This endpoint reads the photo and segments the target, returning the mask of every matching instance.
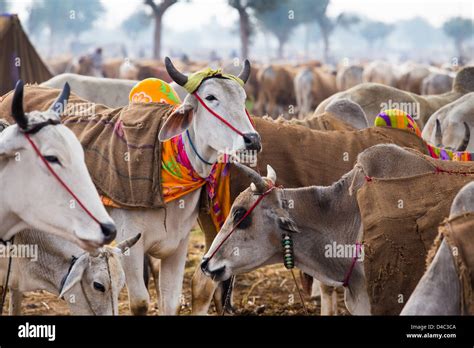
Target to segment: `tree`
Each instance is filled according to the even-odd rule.
[[[139,33],[145,30],[151,23],[151,16],[144,11],[140,10],[133,13],[126,19],[122,22],[121,26],[124,31],[133,39],[135,39]]]
[[[0,0],[0,14],[5,13],[9,12],[8,11],[9,5],[7,1],[8,0]]]
[[[30,14],[28,20],[28,28],[31,33],[40,33],[44,27],[49,31],[50,40],[50,56],[53,52],[53,48],[56,47],[56,41],[58,37],[65,37],[73,35],[77,35],[91,28],[92,25],[105,10],[99,0],[88,0],[79,2],[74,0],[39,0],[33,2],[29,10]]]
[[[444,32],[454,40],[454,44],[458,54],[462,59],[463,55],[463,42],[470,37],[474,37],[474,24],[473,20],[465,18],[459,17],[455,17],[448,20],[443,24],[443,28]]]
[[[336,27],[340,26],[347,28],[359,21],[357,16],[342,13],[334,19],[327,16],[327,9],[330,3],[330,0],[320,0],[316,1],[312,0],[294,0],[292,2],[298,22],[305,24],[309,27],[311,23],[317,22],[323,40],[324,50],[323,56],[326,63],[329,59],[330,43],[330,37]]]
[[[258,11],[262,12],[266,9],[270,9],[275,7],[276,2],[273,0],[228,0],[229,5],[238,11],[239,15],[239,28],[241,44],[241,60],[248,58],[249,53],[250,39],[252,32],[252,24],[250,14],[251,11]]]
[[[361,34],[368,43],[370,49],[374,48],[373,47],[374,43],[384,38],[393,30],[393,26],[382,22],[374,21],[367,21],[360,30]]]
[[[284,48],[293,30],[299,23],[296,19],[292,4],[298,0],[288,0],[280,2],[275,8],[269,9],[268,8],[262,9],[255,10],[255,15],[264,29],[265,29],[272,33],[277,39],[279,44],[278,47],[278,58],[283,58]]]
[[[164,14],[168,8],[175,4],[179,0],[161,0],[158,4],[153,0],[145,0],[145,4],[150,6],[152,10],[154,18],[155,23],[154,36],[154,42],[153,55],[155,59],[161,59],[161,43],[162,23],[162,19]]]

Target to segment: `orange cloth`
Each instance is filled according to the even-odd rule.
[[[212,220],[218,231],[220,229],[229,213],[231,204],[230,199],[230,185],[229,164],[221,163],[217,163],[212,167],[210,175],[206,178],[201,178],[194,170],[184,149],[184,145],[182,139],[183,135],[179,135],[162,143],[162,169],[161,174],[163,198],[166,203],[177,199],[206,185],[206,190],[211,203],[210,212]],[[160,102],[178,106],[180,102],[179,98],[170,85],[160,79],[150,78],[137,83],[131,90],[129,99],[131,103],[138,102]],[[101,196],[104,205],[112,207],[121,208],[121,206],[114,202],[109,197]]]

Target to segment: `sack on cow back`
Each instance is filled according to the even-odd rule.
[[[439,242],[435,249],[439,247],[441,239],[445,240],[450,248],[455,261],[455,264],[460,281],[461,295],[461,313],[464,315],[474,315],[474,214],[473,212],[450,218],[439,227]],[[433,250],[430,254],[433,255],[437,250]]]
[[[351,131],[357,129],[353,126],[336,117],[336,116],[326,111],[325,113],[301,119],[291,118],[293,119],[288,120],[282,117],[280,117],[274,121],[281,123],[286,123],[292,125],[302,126],[314,130],[323,130],[332,131],[336,130],[343,131]]]
[[[287,123],[281,123],[254,116],[255,127],[262,139],[262,151],[258,155],[258,167],[263,173],[268,163],[278,172],[298,173],[298,175],[280,175],[277,183],[287,187],[297,187],[313,185],[330,185],[352,169],[359,153],[375,144],[392,143],[405,147],[410,147],[428,155],[428,150],[422,139],[414,134],[405,130],[377,127],[351,131],[321,131],[313,130]],[[235,175],[238,181],[245,181],[243,188],[248,187],[246,178]],[[231,186],[237,186],[240,191],[232,190],[236,193],[240,193],[242,186],[234,184],[233,178]],[[237,170],[232,168],[232,177]]]
[[[439,224],[448,217],[453,199],[463,186],[474,179],[474,162],[452,162],[433,159],[412,150],[423,161],[428,161],[434,169],[423,174],[405,177],[389,178],[366,177],[366,183],[356,192],[363,224],[364,266],[367,290],[369,295],[372,315],[398,315],[424,273],[427,252],[431,247],[437,234]]]
[[[173,110],[174,106],[160,103],[136,103],[117,109],[111,109],[103,105],[91,103],[72,94],[61,122],[75,133],[84,148],[87,167],[99,193],[126,208],[159,208],[165,206],[161,190],[161,146],[157,136],[163,123]],[[37,86],[26,86],[24,92],[24,111],[29,112],[35,110],[42,111],[48,109],[59,94],[58,90]],[[13,123],[11,116],[11,107],[12,91],[1,99],[0,106],[0,115]]]

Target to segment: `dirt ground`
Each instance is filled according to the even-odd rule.
[[[293,281],[290,271],[286,270],[283,265],[272,265],[247,274],[237,276],[235,281],[234,296],[234,306],[236,310],[236,315],[305,315],[294,281]],[[69,311],[66,302],[44,291],[26,293],[22,305],[22,314],[27,315],[68,315]],[[193,230],[190,240],[183,289],[183,299],[180,314],[188,316],[191,312],[191,278],[204,252],[204,238],[201,230]],[[124,287],[120,296],[119,311],[120,315],[130,315],[127,292]],[[148,315],[158,315],[157,299],[152,279],[149,284],[152,302],[149,308]],[[303,294],[308,311],[310,315],[320,315],[320,304]],[[339,315],[348,315],[344,305],[342,294],[338,293],[338,300]],[[213,315],[217,314],[212,303],[209,314]],[[294,270],[299,283],[299,272]]]

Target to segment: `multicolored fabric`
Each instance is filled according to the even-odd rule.
[[[165,203],[170,202],[196,190],[206,185],[206,191],[211,203],[211,208],[210,215],[217,230],[220,230],[226,218],[230,211],[230,186],[229,163],[217,163],[212,167],[210,175],[206,178],[200,177],[192,166],[184,147],[183,138],[184,135],[179,135],[162,143],[161,156],[162,161],[161,178],[162,195]],[[169,84],[161,80],[154,78],[149,78],[138,83],[133,88],[130,93],[129,99],[130,103],[138,103],[157,102],[175,105],[180,105],[180,99]],[[109,198],[103,196],[102,201],[104,205],[114,207],[122,207]]]
[[[382,126],[395,128],[400,129],[405,129],[413,132],[421,138],[421,132],[418,126],[412,117],[408,114],[401,110],[397,109],[388,109],[380,113],[375,119],[374,126]]]
[[[219,77],[233,80],[243,87],[245,83],[241,79],[233,75],[229,74],[224,74],[220,68],[215,70],[210,68],[206,68],[190,75],[186,84],[182,87],[190,94],[194,93],[200,86],[204,79],[212,77]]]
[[[134,86],[130,92],[129,97],[130,103],[139,103],[156,102],[168,104],[173,105],[177,105],[181,103],[181,102],[178,96],[171,86],[167,83],[159,79],[155,78],[148,78],[141,81]]]
[[[379,127],[388,127],[410,131],[421,137],[421,132],[417,124],[411,116],[403,111],[396,109],[388,109],[390,110],[385,110],[377,116],[374,122],[374,126]],[[459,161],[474,161],[474,156],[472,153],[466,151],[462,152],[453,151],[449,149],[438,147],[425,142],[425,144],[432,158],[444,160]]]
[[[225,164],[217,163],[213,165],[210,175],[206,178],[200,177],[195,171],[190,162],[184,147],[183,135],[179,135],[163,143],[162,156],[162,174],[161,172],[163,196],[166,203],[170,202],[198,189],[206,184],[206,190],[211,203],[211,217],[217,229],[220,229],[230,211],[230,186],[229,163]]]

